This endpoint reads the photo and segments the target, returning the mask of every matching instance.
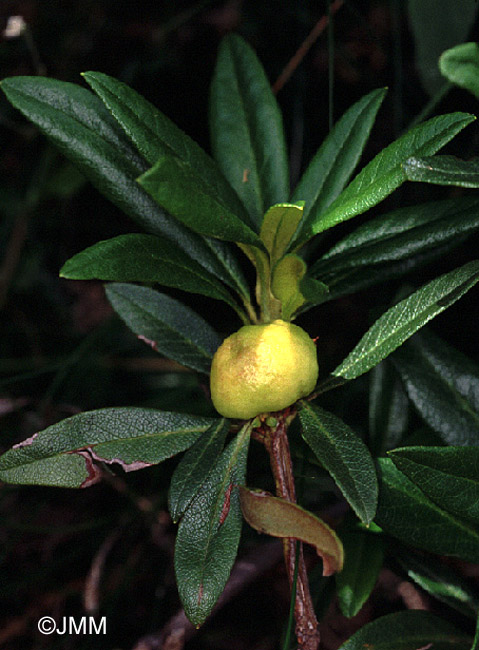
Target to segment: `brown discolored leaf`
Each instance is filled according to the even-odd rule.
[[[248,524],[260,532],[276,537],[297,539],[310,544],[315,547],[318,554],[323,559],[323,575],[328,576],[343,569],[343,550],[342,543],[331,528],[315,515],[296,504],[274,496],[265,491],[255,490],[239,486],[241,509]]]

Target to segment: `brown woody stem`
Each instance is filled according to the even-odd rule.
[[[275,427],[266,427],[262,429],[262,437],[257,436],[263,443],[269,455],[271,467],[276,487],[276,495],[292,503],[296,503],[296,496],[292,463],[287,433],[288,423],[291,419],[291,414],[287,411],[281,414]],[[300,650],[318,650],[320,639],[317,620],[311,596],[303,553],[302,545],[300,542],[296,590],[295,607],[294,611],[296,624],[295,630]],[[296,539],[286,537],[283,541],[283,550],[290,587],[292,587],[295,571],[296,549]]]

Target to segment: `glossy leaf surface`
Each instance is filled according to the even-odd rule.
[[[334,376],[349,379],[353,379],[368,371],[392,352],[429,321],[456,301],[479,281],[479,261],[472,261],[430,282],[388,310],[373,324],[350,354],[333,372]]]
[[[315,277],[331,278],[330,282],[334,287],[334,276],[343,277],[347,272],[354,276],[365,267],[371,268],[375,265],[397,262],[446,244],[456,239],[460,242],[462,237],[469,234],[479,228],[479,199],[473,196],[469,196],[426,203],[416,206],[401,208],[377,217],[367,222],[342,239],[315,263],[311,266],[310,271]]]
[[[403,167],[408,180],[443,185],[449,185],[473,188],[479,187],[479,159],[476,158],[468,161],[461,160],[453,156],[439,156],[441,155],[422,158],[410,158],[405,162]]]
[[[441,437],[444,441],[452,445],[479,445],[479,367],[470,359],[432,333],[424,330],[393,355],[392,359],[400,375],[409,397],[421,416]]]
[[[386,89],[379,89],[373,91],[356,102],[341,118],[326,138],[304,173],[292,195],[292,201],[305,201],[304,221],[301,225],[301,233],[295,238],[297,242],[303,241],[310,231],[312,223],[318,220],[321,214],[337,197],[344,188],[356,166],[366,143],[379,108],[386,94]]]
[[[365,625],[341,646],[339,650],[365,650],[365,648],[374,648],[374,650],[418,650],[422,648],[434,648],[434,650],[470,650],[471,638],[444,620],[429,612],[417,610],[410,610],[387,615]]]
[[[376,474],[373,461],[365,444],[341,419],[317,406],[302,402],[303,407],[299,413],[303,437],[315,454],[319,461],[333,477],[338,486],[349,503],[358,516],[367,524],[373,519],[376,510],[378,489]]]
[[[210,109],[210,122],[213,154],[227,179],[241,198],[258,230],[266,210],[275,204],[287,201],[289,197],[289,182],[288,165],[281,113],[262,67],[250,46],[239,35],[228,35],[221,43],[211,90]]]
[[[209,374],[212,357],[221,342],[220,338],[208,323],[191,309],[173,298],[149,288],[131,284],[111,283],[104,288],[111,305],[126,324],[140,339],[165,356],[193,369]]]
[[[244,483],[245,479],[247,452],[251,428],[248,423],[240,432],[235,439],[231,441],[220,457],[213,470],[182,517],[178,530],[175,549],[175,568],[180,596],[187,616],[194,625],[201,625],[213,608],[226,583],[237,553],[242,524],[242,519],[237,486]]]
[[[167,154],[175,155],[203,179],[230,209],[248,222],[248,218],[238,197],[224,177],[215,161],[194,141],[148,101],[127,85],[101,72],[85,72],[83,77],[109,109],[122,128],[150,165],[154,165],[160,156]]]
[[[185,163],[178,157],[169,155],[161,155],[151,169],[147,171],[138,178],[138,182],[151,196],[157,203],[185,225],[200,234],[217,238],[222,240],[238,242],[264,248],[258,236],[229,206],[224,204],[213,188],[202,177],[197,171]]]
[[[101,479],[101,471],[93,461],[97,460],[109,463],[118,463],[126,471],[136,470],[158,463],[190,447],[214,421],[213,419],[140,408],[107,408],[78,414],[51,426],[15,446],[0,457],[0,479],[10,483],[44,485],[63,487],[86,487]]]
[[[400,471],[404,474],[430,499],[441,508],[456,516],[466,520],[478,526],[479,520],[479,447],[414,447],[401,448],[389,452],[389,456]]]
[[[323,575],[328,576],[342,569],[343,563],[343,548],[340,540],[331,528],[315,515],[296,504],[274,496],[264,491],[250,489],[240,485],[240,502],[243,515],[248,524],[258,531],[275,537],[296,539],[307,543],[315,547],[317,554],[323,559]]]
[[[397,469],[391,459],[382,458],[378,460],[378,472],[380,488],[378,510],[374,521],[385,531],[407,544],[439,554],[455,556],[471,562],[479,562],[479,533],[477,527],[449,513],[434,503],[404,474]]]
[[[329,207],[311,223],[311,235],[321,232],[366,211],[384,199],[407,179],[402,166],[407,159],[413,156],[420,157],[434,154],[474,119],[474,116],[463,113],[454,113],[436,117],[414,128],[384,149],[361,171]]]
[[[61,152],[72,161],[103,195],[147,230],[163,236],[174,242],[190,257],[221,277],[225,275],[223,265],[214,251],[197,235],[160,209],[156,202],[136,183],[136,178],[148,168],[147,163],[131,143],[98,97],[84,88],[71,83],[40,77],[16,77],[3,80],[1,86],[10,102],[27,118],[44,133]]]
[[[60,276],[70,279],[95,279],[125,282],[153,282],[222,300],[234,306],[234,302],[228,292],[218,280],[193,260],[186,258],[166,241],[153,235],[139,234],[127,234],[99,242],[70,258],[61,269]]]

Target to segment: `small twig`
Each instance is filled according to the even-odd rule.
[[[100,591],[100,583],[106,560],[114,544],[119,537],[119,531],[115,530],[104,540],[94,558],[85,582],[83,597],[85,611],[91,614],[95,614],[99,611]]]
[[[318,625],[310,592],[302,545],[299,543],[299,552],[296,554],[296,539],[287,537],[283,542],[284,555],[290,587],[294,584],[296,557],[298,557],[298,562],[295,605],[296,635],[301,650],[318,650],[320,639]],[[265,447],[269,454],[271,467],[275,481],[277,496],[296,504],[296,496],[292,463],[287,435],[287,429],[288,423],[294,416],[287,410],[279,419],[276,427],[266,429],[264,440]]]
[[[328,14],[323,15],[313,28],[296,52],[285,67],[271,88],[275,95],[280,91],[292,75],[303,59],[314,43],[325,30],[329,23],[329,16],[333,16],[341,7],[344,3],[344,0],[335,0],[331,5]]]

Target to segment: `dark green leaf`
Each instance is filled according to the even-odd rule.
[[[206,184],[211,186],[213,192],[240,217],[248,222],[248,216],[239,198],[224,177],[216,163],[188,136],[149,102],[135,91],[116,79],[98,72],[87,72],[83,76],[104,102],[125,132],[149,163],[153,165],[162,154],[176,155],[197,174],[201,176]],[[213,269],[205,265],[231,287],[239,291],[241,295],[248,297],[249,291],[236,258],[231,253],[225,243],[210,239],[205,239],[204,246],[210,249],[208,257],[213,256],[215,264]]]
[[[1,86],[10,101],[52,141],[106,197],[143,227],[176,243],[186,254],[223,279],[228,276],[216,252],[199,237],[160,209],[155,201],[136,183],[136,178],[149,167],[129,141],[119,126],[99,99],[89,91],[74,84],[40,77],[16,77],[4,80]]]
[[[192,230],[201,234],[228,241],[233,241],[264,248],[259,236],[234,213],[230,209],[196,171],[178,158],[170,155],[161,155],[151,169],[144,173],[138,180],[141,186],[153,197],[155,201]]]
[[[373,461],[366,446],[362,441],[341,419],[317,406],[304,402],[299,414],[303,437],[314,452],[320,462],[330,473],[357,515],[367,524],[373,519],[376,510],[377,500],[377,480]]]
[[[78,414],[49,427],[15,446],[0,457],[0,480],[11,483],[60,486],[65,487],[87,487],[101,478],[101,471],[94,461],[102,461],[108,463],[119,463],[125,471],[137,470],[158,463],[190,447],[215,420],[206,418],[140,408],[108,408]]]
[[[150,165],[154,165],[160,156],[171,153],[176,156],[202,178],[207,185],[211,186],[212,192],[219,196],[224,204],[228,206],[234,213],[248,221],[248,217],[239,198],[224,177],[215,161],[195,142],[154,106],[135,91],[121,82],[100,72],[87,72],[82,74],[87,82],[98,95]]]
[[[345,561],[343,570],[335,576],[338,598],[342,614],[347,617],[352,617],[356,615],[369,597],[376,583],[383,561],[383,541],[380,536],[363,531],[345,531],[340,536],[344,547]]]
[[[350,354],[333,372],[334,376],[349,379],[353,379],[368,371],[392,352],[430,320],[443,311],[456,301],[479,281],[479,261],[476,260],[443,275],[430,282],[388,310],[373,324]]]
[[[60,149],[105,196],[144,227],[173,241],[189,256],[246,296],[248,291],[237,264],[223,250],[216,241],[206,241],[163,212],[145,191],[136,184],[136,177],[148,168],[146,162],[129,142],[122,131],[98,98],[88,91],[73,84],[36,77],[18,77],[3,81],[2,86],[10,101],[18,108]]]
[[[415,553],[410,549],[393,548],[392,553],[410,579],[435,598],[455,609],[470,618],[475,618],[479,609],[479,599],[473,588],[461,574],[451,566],[431,555]]]
[[[245,483],[246,460],[251,428],[251,423],[245,425],[238,435],[226,448],[206,481],[202,486],[181,520],[178,531],[175,550],[175,568],[180,595],[187,617],[196,625],[201,625],[209,614],[223,590],[236,557],[242,523],[242,519],[237,486]]]
[[[474,116],[463,113],[454,113],[436,117],[414,128],[384,149],[361,171],[329,207],[311,223],[309,237],[366,211],[384,199],[407,179],[402,164],[412,156],[420,157],[434,154],[474,119]]]
[[[423,331],[412,339],[402,348],[396,352],[392,358],[399,372],[409,397],[422,417],[434,430],[438,432],[443,440],[452,445],[479,445],[479,367],[464,355],[450,346],[430,332]]]
[[[323,576],[329,576],[338,571],[342,570],[344,557],[342,544],[334,531],[317,516],[298,505],[282,498],[276,497],[267,492],[240,486],[240,502],[243,515],[248,524],[256,530],[275,537],[296,539],[314,546],[317,553],[323,560]]]
[[[219,420],[211,425],[187,452],[178,465],[171,479],[168,498],[169,504],[169,511],[175,524],[185,512],[212,471],[223,448],[224,442],[229,430],[229,422],[225,420]]]
[[[370,445],[374,456],[379,456],[396,445],[405,433],[407,428],[409,417],[408,398],[393,367],[387,360],[377,365],[371,372],[369,398],[369,425]]]
[[[326,300],[329,293],[329,287],[322,282],[310,276],[307,274],[302,278],[301,278],[299,286],[301,293],[307,301],[313,305],[317,305]]]
[[[380,484],[378,509],[375,521],[383,530],[407,544],[439,554],[455,556],[471,562],[479,562],[479,535],[478,528],[447,512],[435,504],[408,478],[398,469],[390,459],[380,458],[378,462],[379,486]]]
[[[454,4],[447,0],[408,0],[409,17],[414,38],[414,50],[417,69],[424,87],[429,94],[433,95],[441,90],[444,82],[439,72],[438,61],[440,56],[446,49],[463,42],[467,37],[476,18],[478,6],[475,0],[455,0]]]
[[[353,267],[335,271],[332,267],[332,271],[336,275],[331,278],[328,273],[322,273],[318,276],[322,282],[330,281],[331,286],[329,292],[325,294],[320,302],[323,302],[354,293],[375,285],[384,284],[391,280],[406,277],[414,277],[413,272],[422,267],[442,258],[456,246],[463,242],[466,236],[459,236],[447,244],[430,249],[423,253],[418,253],[397,262],[389,262]]]
[[[207,322],[192,310],[176,300],[149,288],[130,284],[113,283],[106,286],[105,290],[108,299],[115,310],[133,332],[154,349],[171,359],[196,370],[209,374],[212,358],[221,341],[219,337]]]
[[[363,97],[351,107],[341,118],[326,138],[304,173],[292,195],[292,201],[305,201],[305,211],[300,233],[308,233],[310,229],[310,224],[318,220],[320,215],[337,197],[344,188],[357,164],[368,138],[378,110],[386,94],[386,89],[378,89]],[[299,233],[295,241],[301,242],[303,237]]]
[[[95,279],[125,282],[133,281],[140,282],[153,282],[222,300],[233,306],[235,305],[230,295],[219,281],[193,260],[187,258],[167,241],[153,235],[141,234],[125,234],[93,245],[68,260],[61,269],[60,276],[69,279]]]
[[[440,57],[439,62],[440,71],[449,81],[459,86],[468,90],[479,99],[479,44],[475,42],[468,43],[463,43],[443,52]]]
[[[365,268],[372,274],[375,266],[380,264],[384,270],[386,264],[411,259],[416,255],[425,253],[455,241],[462,241],[464,237],[479,228],[479,198],[468,196],[427,203],[417,206],[402,208],[376,218],[364,224],[343,239],[311,266],[310,273],[314,276],[330,282],[333,288],[338,279],[349,273],[353,278]]]
[[[241,198],[258,229],[261,225],[263,215],[271,205],[287,201],[289,197],[288,165],[281,114],[262,67],[253,51],[239,35],[228,35],[221,44],[211,90],[210,121],[214,156],[232,186]]]
[[[395,464],[428,498],[441,508],[458,517],[479,526],[479,475],[477,469],[479,465],[479,447],[450,447],[406,447],[390,451],[389,455]]]
[[[471,637],[458,630],[449,623],[429,612],[418,610],[409,610],[387,615],[365,625],[341,646],[339,650],[401,650],[417,650],[428,648],[435,650],[470,650]]]
[[[479,187],[479,159],[475,158],[467,161],[461,160],[453,156],[432,156],[421,158],[411,158],[406,161],[403,166],[405,172],[408,180],[443,185],[449,185],[473,188]]]

